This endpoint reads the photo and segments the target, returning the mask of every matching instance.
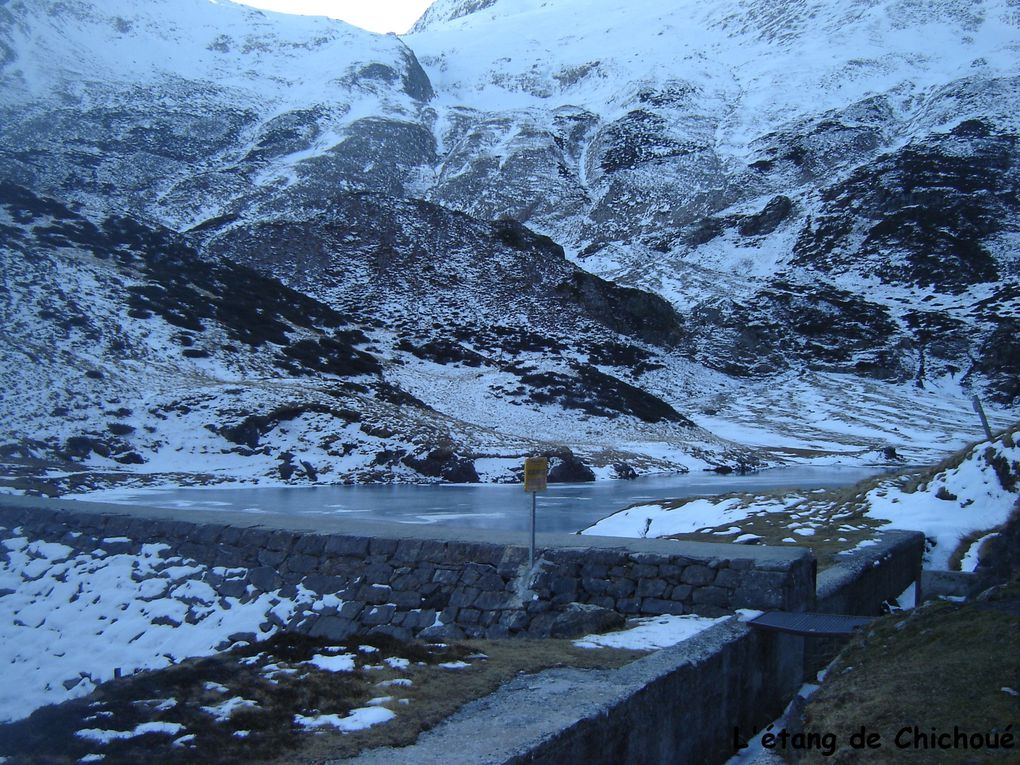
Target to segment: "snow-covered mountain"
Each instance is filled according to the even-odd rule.
[[[0,260],[3,264],[0,448],[27,473],[49,468],[59,491],[96,476],[54,475],[55,459],[101,471],[284,480],[509,480],[523,453],[556,454],[561,478],[804,458],[858,460],[890,446],[915,459],[957,445],[977,430],[969,395],[985,395],[994,421],[1007,422],[1020,394],[1017,126],[1020,7],[1013,0],[843,3],[817,0],[652,3],[615,0],[437,0],[407,37],[379,36],[336,21],[265,13],[217,0],[10,0],[0,6]]]

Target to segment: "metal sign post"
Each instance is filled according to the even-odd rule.
[[[974,411],[978,414],[988,440],[993,441],[993,435],[991,430],[985,413],[979,397],[975,395],[972,400]]]
[[[526,458],[524,468],[524,490],[532,494],[530,526],[529,570],[534,569],[535,545],[536,515],[537,492],[547,490],[548,459],[544,457],[536,457],[532,458]]]

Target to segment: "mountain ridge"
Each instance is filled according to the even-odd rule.
[[[21,347],[56,385],[108,365],[126,380],[120,397],[162,375],[168,398],[146,408],[103,401],[102,385],[85,384],[78,427],[49,392],[11,383],[0,444],[9,455],[143,476],[195,473],[194,464],[209,463],[211,480],[513,480],[520,455],[544,451],[600,477],[808,459],[858,463],[892,448],[920,460],[977,432],[969,397],[985,395],[994,422],[1007,422],[1019,396],[1016,297],[1020,280],[1015,55],[1020,49],[1020,16],[1013,1],[941,2],[929,12],[910,0],[879,0],[850,10],[826,1],[671,6],[600,0],[579,18],[572,2],[438,2],[405,37],[379,36],[327,19],[297,19],[226,4],[10,2],[0,8],[0,178],[5,179],[5,309],[5,376],[13,381]],[[165,303],[166,294],[222,296],[231,279],[199,284],[191,278],[233,268],[263,312],[238,320],[265,337],[254,357],[218,346],[243,346],[219,318],[207,336],[200,299],[188,297],[191,319]],[[143,263],[168,242],[191,253],[173,269],[139,278],[96,263],[94,237],[124,237],[120,247]],[[102,315],[124,344],[92,353],[58,315],[74,302],[82,319]],[[344,318],[347,329],[296,325],[274,294],[301,295]],[[155,413],[176,402],[176,431],[146,442],[146,428],[165,429]],[[23,270],[34,261],[85,287],[72,296],[56,280]],[[148,354],[131,369],[125,354],[140,346],[173,349],[169,365]],[[111,430],[103,412],[128,408],[135,419]],[[324,441],[334,419],[347,435],[342,449]],[[39,333],[72,343],[57,353],[33,340]],[[344,364],[362,365],[369,378],[344,380]],[[176,437],[190,458],[171,455]],[[48,289],[59,310],[43,307]]]

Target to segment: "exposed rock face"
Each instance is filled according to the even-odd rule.
[[[1017,15],[1000,3],[947,0],[934,8],[892,0],[851,7],[838,2],[677,4],[512,0],[438,0],[403,41],[323,19],[286,17],[204,0],[12,1],[0,7],[0,212],[5,400],[0,405],[4,453],[66,458],[95,467],[140,464],[153,471],[233,470],[243,456],[258,476],[292,480],[513,480],[520,455],[569,447],[592,476],[754,461],[748,453],[697,428],[699,414],[756,428],[825,432],[824,411],[784,403],[791,380],[803,396],[870,417],[872,397],[847,397],[847,388],[923,404],[959,438],[972,424],[968,399],[975,391],[1005,408],[1017,403],[1017,308],[1019,292]],[[873,452],[900,437],[892,419],[851,433],[839,423],[817,441]],[[189,465],[169,456],[188,432]],[[40,371],[31,384],[18,381],[24,363]]]

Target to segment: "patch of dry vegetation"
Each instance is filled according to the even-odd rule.
[[[804,752],[804,765],[826,763],[838,765],[861,762],[904,763],[938,763],[942,765],[962,765],[966,763],[1020,763],[1020,582],[997,591],[990,599],[963,604],[936,601],[909,613],[892,614],[877,621],[865,633],[855,637],[830,668],[821,689],[808,702],[804,715],[804,733],[834,734],[838,747],[827,756],[820,750]],[[853,748],[850,738],[862,728],[877,735],[880,748]],[[1012,748],[1003,747],[1005,733],[1012,733]],[[967,735],[965,746],[956,731]]]
[[[67,765],[101,753],[103,765],[175,765],[198,762],[219,765],[263,763],[318,763],[330,758],[350,757],[367,748],[407,745],[469,701],[487,694],[517,674],[534,672],[554,666],[617,668],[645,654],[636,650],[575,648],[570,640],[465,641],[449,644],[396,641],[385,636],[362,637],[337,645],[300,635],[280,634],[266,641],[207,658],[193,659],[163,670],[142,673],[103,684],[87,697],[40,709],[24,720],[0,726],[0,756],[10,765]],[[368,705],[390,709],[397,717],[387,722],[345,734],[331,726],[309,730],[297,723],[295,716],[346,715]],[[163,723],[163,729],[100,743],[82,731],[130,732],[147,723]],[[328,671],[309,663],[315,656],[349,656],[351,671]]]

